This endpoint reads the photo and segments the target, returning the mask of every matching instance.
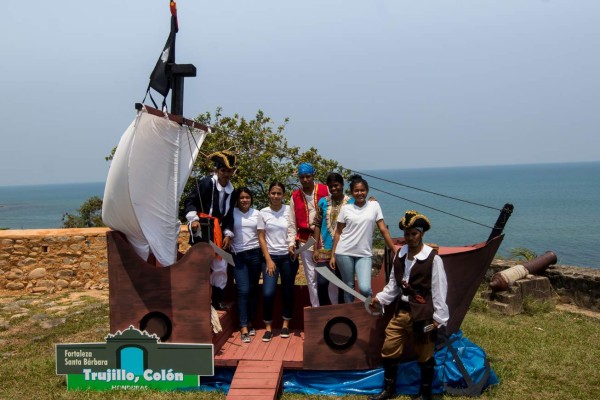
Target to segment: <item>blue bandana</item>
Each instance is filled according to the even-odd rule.
[[[315,170],[312,164],[307,162],[300,164],[298,170],[298,175],[313,175],[315,174]]]

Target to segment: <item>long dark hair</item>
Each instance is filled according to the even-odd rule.
[[[353,191],[355,185],[359,183],[362,183],[365,187],[368,193],[369,187],[368,182],[360,175],[356,174],[349,177],[350,186],[350,190]]]

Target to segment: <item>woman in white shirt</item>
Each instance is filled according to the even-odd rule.
[[[330,264],[332,268],[339,268],[343,281],[350,287],[354,289],[355,273],[358,281],[359,291],[364,296],[371,296],[372,242],[375,224],[379,229],[387,246],[395,253],[395,248],[384,221],[380,205],[377,201],[368,201],[368,183],[359,175],[352,175],[350,179],[350,190],[355,202],[346,204],[341,209],[337,219],[337,224]],[[354,301],[354,296],[344,292],[344,303],[350,303]]]
[[[238,312],[240,321],[241,341],[248,344],[251,340],[250,336],[255,336],[255,330],[252,326],[258,301],[258,288],[262,265],[262,256],[259,244],[257,226],[260,212],[252,207],[253,198],[252,193],[246,186],[237,190],[238,198],[236,208],[234,208],[233,215],[234,222],[233,227],[234,237],[232,243],[232,255],[235,263],[234,274],[236,284]]]
[[[294,285],[299,264],[297,260],[291,260],[287,239],[288,220],[290,212],[289,206],[282,203],[285,193],[285,186],[279,182],[274,182],[270,185],[268,194],[270,206],[260,210],[260,215],[258,223],[258,234],[260,246],[265,260],[263,267],[263,317],[266,327],[265,333],[262,340],[268,343],[272,338],[272,325],[275,294],[279,275],[281,275],[281,284],[283,304],[283,324],[280,334],[282,338],[290,337],[289,322],[292,317]]]

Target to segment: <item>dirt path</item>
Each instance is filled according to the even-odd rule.
[[[569,312],[583,315],[600,320],[600,312],[597,312],[579,307],[571,304],[558,304],[557,306],[556,304],[556,309],[560,311]]]

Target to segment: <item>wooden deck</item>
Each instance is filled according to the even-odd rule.
[[[274,335],[271,342],[263,342],[262,337],[265,331],[264,329],[258,329],[256,336],[251,337],[252,343],[242,343],[240,339],[240,331],[234,331],[215,355],[214,363],[215,367],[238,367],[238,362],[245,361],[250,361],[281,362],[282,368],[291,369],[301,369],[303,366],[303,356],[304,334],[301,330],[292,330],[289,338],[280,338],[278,329],[273,330]]]

